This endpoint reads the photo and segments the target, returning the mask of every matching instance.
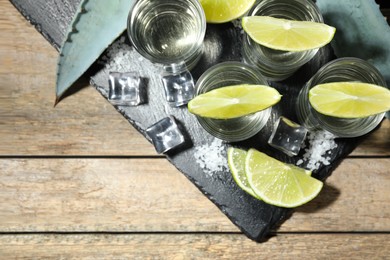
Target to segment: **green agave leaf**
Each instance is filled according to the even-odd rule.
[[[127,17],[134,0],[82,0],[70,25],[63,44],[60,50],[60,54],[57,69],[56,96],[56,104],[64,93],[96,60],[104,51],[127,27]]]
[[[385,79],[388,85],[390,85],[390,28],[386,20],[383,16],[376,1],[372,0],[317,0],[316,2],[327,24],[336,27],[337,31],[331,44],[337,57],[357,57],[370,62],[379,70]]]

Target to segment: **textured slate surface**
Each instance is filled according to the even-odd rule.
[[[173,115],[186,130],[191,141],[191,145],[179,151],[167,155],[167,159],[173,164],[190,180],[212,201],[221,209],[224,214],[250,238],[257,241],[263,241],[267,236],[270,229],[274,228],[290,215],[291,210],[281,208],[268,205],[251,197],[241,190],[234,182],[226,165],[221,171],[208,174],[195,162],[194,155],[198,147],[213,143],[214,139],[201,128],[193,115],[189,114],[185,108],[171,108],[166,105],[163,90],[158,75],[160,67],[152,64],[139,56],[130,46],[126,46],[122,53],[132,58],[132,63],[121,66],[120,64],[105,64],[100,61],[90,81],[103,96],[107,97],[108,85],[108,73],[113,69],[126,71],[133,70],[139,71],[142,76],[148,79],[148,103],[134,108],[116,107],[119,112],[139,131],[145,135],[145,129],[152,124],[169,115]],[[283,101],[274,107],[271,118],[265,128],[258,134],[252,138],[243,142],[232,144],[225,144],[225,146],[233,145],[248,148],[253,147],[286,162],[296,162],[302,155],[291,158],[269,147],[266,142],[270,134],[272,125],[281,114],[295,121],[297,117],[292,109],[294,99],[300,88],[315,72],[322,65],[333,57],[331,51],[328,47],[322,49],[314,59],[302,68],[291,78],[285,81],[271,84],[283,94]],[[15,6],[43,35],[57,50],[62,41],[67,25],[71,20],[79,0],[11,0]],[[240,41],[241,35],[238,29],[229,23],[221,25],[208,25],[205,43],[205,52],[201,61],[193,71],[195,80],[209,67],[222,61],[231,60],[240,61]],[[328,166],[323,166],[313,174],[318,178],[324,180],[344,157],[357,145],[359,139],[337,139],[338,147],[332,154],[332,164]]]

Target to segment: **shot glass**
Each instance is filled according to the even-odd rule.
[[[197,82],[195,87],[197,95],[222,87],[227,86],[243,84],[255,84],[268,85],[268,83],[257,69],[249,65],[239,62],[222,62],[210,68],[204,72]],[[231,119],[214,119],[197,116],[197,119],[201,126],[210,134],[218,138],[228,142],[235,142],[247,139],[258,133],[266,124],[270,116],[272,107],[267,109],[250,115]]]
[[[271,49],[261,45],[252,40],[247,34],[244,34],[243,41],[242,54],[244,62],[251,64],[257,67],[268,80],[279,81],[287,78],[316,55],[319,49],[314,49],[306,51],[296,52],[288,52]],[[278,18],[301,21],[310,21],[323,23],[323,18],[315,3],[311,0],[260,0],[248,11],[248,16],[270,16]]]
[[[321,83],[340,82],[351,82],[351,81],[375,84],[380,86],[387,87],[384,79],[378,70],[374,66],[367,62],[357,58],[348,57],[346,58],[340,58],[330,62],[323,66],[305,85],[301,90],[298,96],[296,104],[296,111],[300,123],[310,130],[321,129],[329,131],[338,137],[357,137],[368,133],[378,126],[384,117],[385,113],[375,115],[362,118],[340,118],[324,115],[316,111],[310,104],[308,95],[311,88]]]
[[[197,0],[136,0],[129,13],[127,30],[130,40],[134,47],[142,56],[155,63],[170,65],[184,61],[189,70],[193,68],[200,59],[202,52],[203,41],[206,29],[206,24],[205,15],[201,5]]]

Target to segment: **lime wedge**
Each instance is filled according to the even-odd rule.
[[[231,21],[240,17],[244,15],[253,5],[256,0],[199,0],[204,10],[207,23],[223,23]]]
[[[237,85],[218,88],[197,96],[188,103],[188,108],[191,113],[204,117],[219,119],[228,119],[235,118],[251,114],[265,109],[279,102],[282,97],[276,89],[263,85],[251,85],[245,84],[243,85]]]
[[[310,176],[308,171],[290,164],[283,163],[254,149],[250,149],[247,154],[245,165],[245,169],[248,181],[250,186],[256,195],[264,201],[272,205],[289,208],[296,207],[306,203],[316,197],[319,193],[323,186],[322,182]]]
[[[270,48],[283,51],[302,51],[319,48],[329,43],[333,38],[336,30],[335,28],[322,23],[307,21],[297,21],[271,17],[267,16],[250,16],[242,18],[242,26],[246,33],[257,43]]]
[[[245,161],[247,153],[247,151],[240,149],[232,147],[229,147],[227,152],[229,168],[232,174],[233,178],[239,187],[252,196],[258,198],[253,191],[250,186],[245,173]]]
[[[385,112],[390,110],[390,90],[384,87],[372,84],[357,82],[336,82],[332,83],[327,83],[318,85],[312,88],[309,92],[309,101],[315,110],[322,114],[335,117],[346,118],[358,118],[365,117]]]

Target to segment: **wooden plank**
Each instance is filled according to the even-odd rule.
[[[239,231],[214,205],[165,159],[1,159],[0,192],[0,232],[44,232],[48,231],[85,232],[103,231],[136,232],[170,231],[187,232],[235,232]],[[346,159],[333,173],[324,189],[316,199],[298,209],[277,231],[283,232],[325,232],[390,231],[390,209],[388,205],[390,177],[387,172],[390,167],[390,159]]]
[[[55,159],[11,160],[0,160],[3,169],[0,178],[0,231],[133,231],[178,231],[237,230],[229,220],[180,173],[166,159],[137,159],[133,160],[121,159],[69,159],[59,160]],[[194,218],[194,212],[200,216]]]
[[[0,29],[2,33],[0,54],[1,59],[0,74],[0,155],[115,155],[119,154],[136,155],[156,155],[154,148],[94,89],[85,82],[80,87],[87,87],[67,98],[55,108],[53,108],[55,96],[55,80],[57,53],[51,45],[30,25],[26,21],[8,1],[0,1],[0,7],[3,12],[0,22]]]
[[[251,241],[242,235],[230,234],[223,235],[213,234],[147,234],[113,235],[6,235],[0,236],[0,252],[4,259],[57,259],[198,259],[326,259],[388,259],[388,253],[390,249],[390,234],[283,234],[270,238],[267,242],[260,244]]]
[[[380,126],[380,128],[369,134],[361,143],[351,154],[351,156],[390,156],[390,119],[384,119]]]
[[[388,206],[388,200],[390,197],[390,178],[389,174],[390,164],[390,160],[388,159],[346,159],[342,163],[332,174],[326,181],[326,185],[318,197],[311,202],[297,209],[293,216],[285,223],[286,225],[280,229],[285,230],[292,231],[298,227],[301,232],[314,230],[331,231],[390,231],[390,210]]]

